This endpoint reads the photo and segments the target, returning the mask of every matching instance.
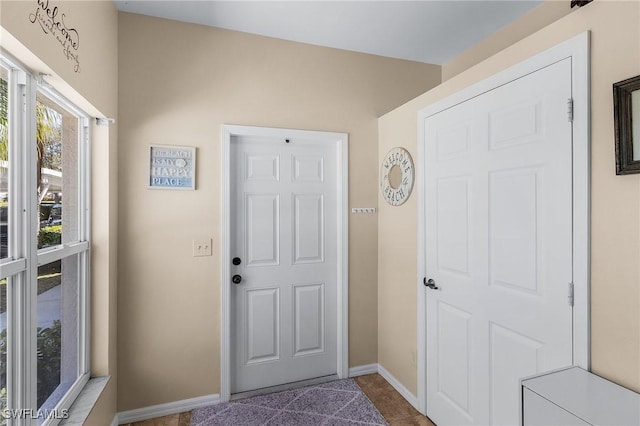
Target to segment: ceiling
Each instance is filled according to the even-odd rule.
[[[205,25],[300,42],[396,58],[435,64],[443,64],[541,3],[541,0],[459,1],[455,0],[372,1],[202,1],[132,0],[115,0],[117,8],[122,11]]]

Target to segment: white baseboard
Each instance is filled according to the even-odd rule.
[[[415,409],[419,411],[417,397],[413,394],[403,385],[389,372],[381,365],[378,365],[378,373],[402,395]]]
[[[417,397],[414,395],[403,385],[388,371],[381,365],[376,363],[377,364],[371,364],[354,367],[349,369],[349,377],[355,377],[368,374],[379,373],[395,389],[415,408],[419,411],[418,408]]]
[[[118,413],[116,413],[111,423],[111,426],[118,426]]]
[[[220,394],[213,394],[179,401],[151,406],[117,413],[117,424],[126,424],[179,413],[190,411],[194,409],[220,403]]]
[[[368,374],[371,374],[378,373],[378,365],[379,364],[375,363],[373,364],[363,365],[355,367],[349,369],[348,373],[350,378]]]

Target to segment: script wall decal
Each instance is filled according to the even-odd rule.
[[[60,10],[58,6],[50,5],[50,0],[36,0],[37,6],[34,12],[29,14],[29,21],[33,24],[38,24],[44,33],[52,37],[61,45],[63,54],[73,65],[74,72],[79,73],[80,69],[79,53],[80,39],[78,31],[74,28],[67,25],[65,21],[67,15]]]

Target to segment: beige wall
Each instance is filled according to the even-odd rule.
[[[504,49],[577,9],[571,9],[570,4],[565,1],[551,0],[544,0],[542,4],[528,12],[518,19],[500,29],[490,36],[480,41],[475,45],[442,65],[442,81],[445,81],[476,64],[482,61]]]
[[[591,295],[591,351],[593,371],[623,385],[640,391],[640,252],[640,175],[615,176],[612,83],[640,74],[640,2],[612,2],[599,0],[572,13],[424,94],[379,119],[379,159],[392,147],[403,144],[417,159],[417,111],[455,92],[586,30],[591,30]],[[414,193],[407,205],[398,208],[390,207],[379,199],[379,324],[378,345],[379,362],[412,392],[416,393],[416,371],[412,356],[416,349],[416,255],[415,242],[417,226],[416,203],[418,194]]]
[[[119,411],[219,392],[219,257],[191,258],[191,239],[211,236],[215,248],[220,248],[219,132],[223,123],[349,132],[350,138],[350,207],[379,206],[379,216],[350,216],[350,366],[379,362],[412,392],[416,392],[416,193],[402,207],[390,207],[378,197],[378,161],[393,146],[406,146],[417,159],[416,113],[421,108],[589,28],[592,34],[592,355],[594,371],[626,386],[640,388],[640,176],[614,176],[611,83],[640,73],[640,3],[596,1],[502,51],[505,46],[567,13],[554,3],[531,11],[525,25],[512,25],[441,67],[447,82],[375,121],[377,117],[439,83],[440,67],[321,48],[134,15],[120,14],[119,47],[115,41],[119,18],[111,1],[59,2],[76,22],[82,38],[80,74],[75,72],[57,46],[27,19],[38,4],[34,1],[0,2],[1,45],[35,70],[51,74],[54,86],[94,115],[116,117],[120,108],[118,153],[115,128],[94,127],[93,170],[93,299],[92,360],[94,374],[116,374],[116,357],[120,358],[120,381],[111,380],[87,424],[108,425],[115,411],[116,389]],[[197,192],[146,191],[146,151],[151,143],[198,146]],[[116,307],[116,273],[122,302]],[[471,65],[496,52],[494,56],[476,66]],[[120,333],[116,337],[116,308]]]
[[[119,14],[119,112],[120,233],[119,248],[119,368],[118,407],[121,411],[219,392],[220,218],[220,135],[222,123],[349,132],[349,206],[365,207],[377,205],[377,118],[440,82],[440,67],[312,46],[130,14]],[[349,279],[350,367],[377,362],[377,221],[375,215],[350,216],[350,274]],[[197,191],[147,191],[148,148],[151,143],[197,146]],[[213,257],[191,257],[193,238],[213,238]]]
[[[4,1],[0,2],[1,43],[3,48],[25,64],[35,73],[49,74],[48,81],[58,90],[93,116],[117,117],[117,12],[112,1],[50,1],[51,6],[58,6],[61,13],[65,13],[65,23],[78,30],[80,41],[78,48],[80,67],[79,72],[74,71],[74,62],[68,60],[58,42],[51,35],[45,34],[38,24],[30,22],[29,17],[38,7],[37,0],[16,2]],[[117,208],[117,143],[115,127],[108,128],[92,126],[93,137],[92,160],[93,183],[92,218],[92,296],[91,359],[93,375],[112,375],[111,379],[87,422],[90,426],[110,424],[116,412],[116,288]]]

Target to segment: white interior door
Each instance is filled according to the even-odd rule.
[[[517,425],[519,409],[519,378],[572,364],[572,308],[569,303],[568,288],[572,280],[572,126],[568,119],[567,102],[571,95],[571,61],[570,57],[429,117],[425,121],[425,155],[426,273],[439,289],[426,289],[427,373],[427,414],[437,425]]]
[[[235,393],[329,375],[337,373],[337,225],[337,150],[335,144],[322,141],[277,138],[272,136],[232,136],[231,141],[231,257],[239,259],[240,263],[231,266],[231,273],[239,282],[231,284],[231,392]]]

